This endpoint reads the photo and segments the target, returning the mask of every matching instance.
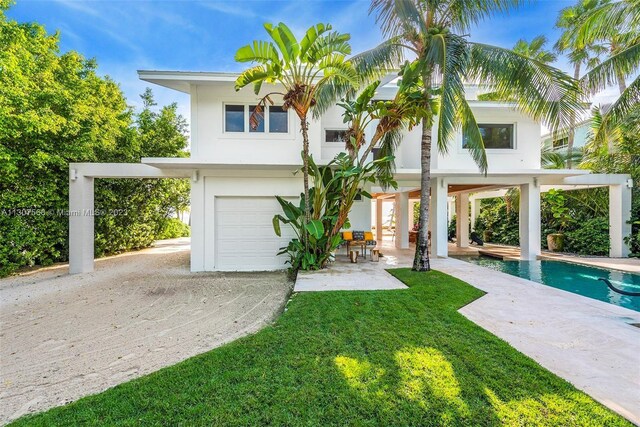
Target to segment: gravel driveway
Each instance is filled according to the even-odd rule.
[[[258,330],[276,317],[285,303],[291,287],[284,273],[189,273],[189,239],[177,239],[158,243],[155,248],[104,259],[96,262],[96,272],[69,276],[65,265],[0,280],[0,423],[5,423],[24,414],[64,404],[173,364]]]

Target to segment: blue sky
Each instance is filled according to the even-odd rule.
[[[233,62],[233,56],[237,49],[255,39],[264,39],[266,35],[262,26],[264,22],[286,22],[298,35],[309,26],[318,22],[330,22],[338,31],[351,33],[354,53],[374,46],[383,39],[373,17],[368,15],[369,1],[335,1],[307,0],[289,1],[259,0],[237,1],[232,0],[214,1],[139,1],[19,0],[7,13],[9,17],[18,21],[35,21],[44,25],[49,32],[60,31],[60,43],[62,51],[75,50],[87,57],[97,59],[100,73],[109,75],[122,86],[130,105],[139,105],[139,95],[148,84],[137,79],[136,69],[207,71],[239,71],[246,65]],[[530,39],[544,33],[553,44],[558,34],[554,24],[557,12],[564,7],[571,5],[573,1],[553,0],[541,0],[520,8],[505,16],[497,16],[479,25],[470,32],[470,40],[510,47],[520,38]],[[160,104],[179,102],[182,114],[188,113],[188,101],[185,95],[158,87],[152,87]],[[555,65],[568,70],[566,59],[560,58]]]

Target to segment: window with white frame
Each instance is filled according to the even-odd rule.
[[[515,149],[514,138],[514,124],[477,124],[483,139],[485,149]],[[463,148],[467,148],[468,135],[463,135]]]
[[[325,142],[332,143],[345,143],[346,141],[347,129],[325,129]]]
[[[261,114],[253,114],[256,108],[256,104],[224,104],[224,133],[231,133],[288,133],[289,123],[288,112],[281,106],[267,106]]]
[[[553,140],[552,145],[553,149],[560,149],[564,148],[568,146],[568,136],[567,136]]]

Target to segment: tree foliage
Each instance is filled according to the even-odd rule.
[[[141,156],[180,156],[187,144],[185,120],[177,114],[176,104],[155,111],[151,91],[144,93],[144,109],[136,115],[128,106],[119,86],[109,78],[98,76],[96,61],[86,59],[76,52],[59,53],[59,34],[49,34],[38,23],[18,23],[8,19],[0,7],[0,243],[0,275],[9,273],[20,267],[66,260],[68,256],[68,168],[68,162],[139,162]],[[162,220],[179,207],[174,200],[184,199],[186,187],[176,182],[139,180],[98,180],[96,186],[95,208],[108,213],[96,217],[96,254],[101,255],[150,245],[159,231]]]

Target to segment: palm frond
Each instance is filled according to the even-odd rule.
[[[275,26],[269,23],[265,23],[264,28],[278,47],[283,59],[284,63],[288,64],[295,59],[295,50],[299,48],[297,41],[285,24],[280,23]],[[290,40],[292,36],[294,40]]]
[[[442,78],[440,99],[440,109],[438,117],[438,135],[437,142],[439,150],[443,153],[447,153],[449,143],[456,129],[461,125],[460,116],[461,101],[465,99],[464,78],[464,72],[468,65],[469,59],[466,39],[453,34],[449,34],[432,38],[426,57],[433,57],[442,56],[439,62]]]
[[[336,102],[343,98],[351,98],[355,95],[357,88],[349,81],[341,79],[332,79],[319,87],[316,92],[315,97],[316,103],[312,109],[314,119],[318,119],[331,107],[335,106]]]
[[[635,74],[640,66],[640,40],[638,42],[604,60],[585,75],[580,82],[582,87],[589,93],[595,93],[606,88],[607,86],[616,84],[617,80],[619,74],[626,78]]]
[[[624,0],[615,2],[605,2],[588,13],[570,33],[580,45],[587,45],[598,40],[608,39],[611,35],[615,35],[624,32],[624,28],[637,28],[640,24],[640,0]]]
[[[518,110],[537,120],[542,121],[553,130],[569,126],[572,115],[581,108],[578,95],[577,82],[562,71],[533,59],[525,57],[507,49],[478,43],[471,43],[470,65],[468,71],[468,77],[489,87],[491,91],[497,92],[502,98],[515,102]]]
[[[385,133],[380,142],[378,154],[379,158],[388,157],[395,157],[395,154],[403,138],[402,128],[396,128]],[[378,182],[385,190],[394,175],[396,168],[395,159],[388,162],[381,162],[376,165],[376,170],[375,175]]]
[[[458,113],[458,119],[461,124],[462,131],[465,143],[465,147],[479,168],[482,173],[486,174],[488,169],[488,164],[483,139],[477,123],[470,107],[466,99],[463,98],[459,100]]]
[[[325,24],[319,23],[309,28],[300,42],[300,54],[301,58],[306,58],[307,52],[316,42],[321,35],[328,31],[332,28],[330,24]]]
[[[376,21],[380,26],[383,33],[387,36],[398,36],[409,32],[418,33],[426,33],[428,29],[427,25],[423,18],[426,12],[422,9],[423,3],[407,0],[373,0],[370,6],[369,13],[376,13]]]
[[[351,47],[349,43],[350,38],[350,34],[343,34],[336,32],[332,32],[319,37],[308,49],[305,58],[308,62],[314,64],[323,58],[328,55],[334,54],[349,55],[351,52]]]
[[[250,84],[253,84],[258,82],[267,81],[272,82],[275,78],[273,71],[270,66],[264,65],[259,65],[246,70],[239,75],[236,80],[235,85],[235,89],[236,91]],[[256,94],[259,92],[260,87],[258,86]],[[256,88],[254,85],[254,89]]]
[[[448,26],[457,31],[465,32],[475,25],[485,19],[498,14],[503,14],[526,3],[526,0],[453,0],[445,2],[447,10],[440,20],[439,24]]]
[[[255,41],[251,44],[240,48],[235,55],[235,60],[239,62],[255,62],[265,64],[272,62],[276,63],[280,62],[279,54],[275,46],[271,42],[259,41]]]
[[[595,131],[593,137],[594,143],[598,145],[604,145],[607,141],[623,121],[631,112],[637,109],[640,104],[640,76],[638,76],[626,89],[602,116],[598,127]]]
[[[361,77],[363,82],[368,82],[383,77],[391,72],[397,71],[404,58],[403,48],[399,37],[393,37],[371,49],[360,53],[350,58],[357,72]]]

